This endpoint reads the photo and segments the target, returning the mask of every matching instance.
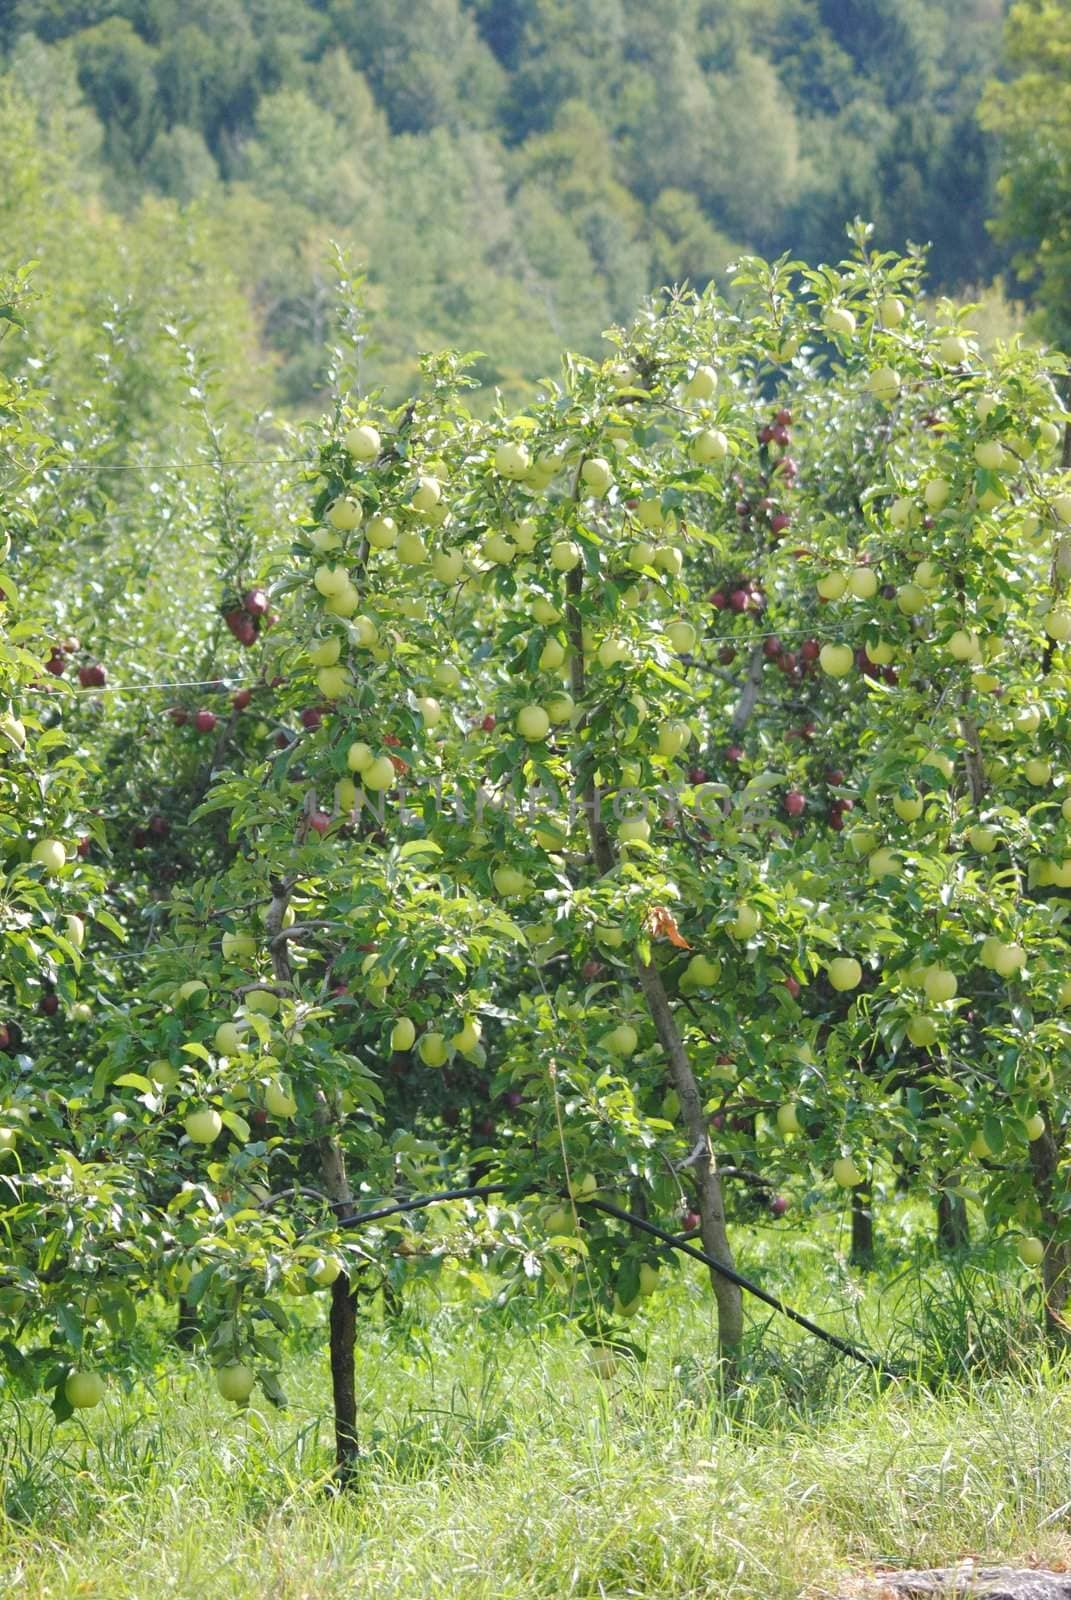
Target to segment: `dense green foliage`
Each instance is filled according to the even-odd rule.
[[[454,344],[486,351],[477,373],[511,388],[554,369],[563,345],[593,353],[604,328],[629,316],[644,291],[685,278],[700,288],[743,248],[829,260],[839,252],[843,223],[855,213],[873,218],[881,245],[932,241],[932,283],[946,289],[989,281],[1001,258],[987,231],[995,144],[979,130],[974,109],[1000,50],[999,15],[990,0],[660,0],[443,0],[402,7],[390,0],[316,6],[301,0],[229,0],[225,3],[18,0],[3,12],[7,71],[0,92],[0,206],[5,246],[19,260],[38,254],[62,281],[61,255],[47,245],[59,226],[88,248],[116,296],[129,278],[174,292],[177,274],[189,273],[186,304],[205,295],[214,308],[237,287],[247,296],[276,372],[260,393],[303,404],[322,384],[326,240],[337,237],[369,271],[368,299],[378,313],[369,371],[401,395],[419,350]],[[60,216],[41,206],[40,187],[61,198]]]
[[[995,229],[1001,240],[1015,247],[1014,263],[1023,291],[1034,294],[1042,308],[1044,332],[1063,349],[1071,344],[1071,45],[1071,13],[1065,5],[1048,0],[1021,0],[1011,8],[1006,31],[1006,79],[989,86],[980,109],[982,125],[1000,136],[1004,153],[998,190],[999,210]]]

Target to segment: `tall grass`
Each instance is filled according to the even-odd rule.
[[[1037,1339],[1035,1306],[977,1259],[946,1270],[907,1250],[860,1280],[831,1251],[800,1250],[790,1259],[771,1245],[749,1264],[768,1283],[859,1340],[887,1343],[907,1376],[889,1385],[794,1332],[772,1327],[750,1347],[740,1387],[725,1395],[712,1349],[711,1305],[700,1276],[682,1272],[630,1329],[647,1358],[600,1379],[570,1326],[551,1315],[524,1327],[491,1307],[480,1313],[447,1295],[398,1328],[372,1315],[362,1329],[359,1376],[365,1448],[360,1481],[350,1494],[332,1495],[325,1356],[312,1334],[286,1372],[292,1403],[282,1414],[259,1404],[242,1414],[220,1402],[202,1369],[161,1345],[157,1367],[127,1395],[113,1394],[101,1410],[56,1431],[41,1407],[4,1407],[0,1593],[24,1600],[163,1600],[310,1600],[337,1596],[400,1600],[633,1600],[735,1600],[830,1594],[870,1562],[944,1563],[964,1555],[1071,1559],[1071,1398],[1065,1366]]]

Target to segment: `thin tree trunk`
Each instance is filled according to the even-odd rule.
[[[353,1477],[359,1454],[356,1411],[355,1357],[356,1335],[356,1294],[348,1274],[342,1273],[333,1283],[329,1329],[337,1479],[344,1487]],[[337,1216],[349,1215],[353,1209],[353,1195],[349,1184],[342,1147],[334,1132],[330,1107],[325,1095],[317,1090],[313,1112],[318,1129],[316,1144],[323,1188]],[[287,936],[282,924],[293,886],[281,880],[271,880],[272,898],[266,922],[275,982],[288,987],[292,985]]]
[[[939,1250],[947,1252],[957,1252],[966,1248],[969,1240],[966,1206],[962,1197],[941,1189],[936,1200],[937,1242]]]
[[[1046,1128],[1040,1139],[1030,1141],[1029,1147],[1035,1191],[1041,1208],[1045,1249],[1042,1266],[1046,1320],[1049,1330],[1062,1342],[1067,1342],[1071,1336],[1071,1327],[1063,1314],[1071,1295],[1071,1245],[1065,1242],[1057,1242],[1054,1236],[1062,1218],[1058,1205],[1066,1186],[1058,1182],[1059,1150],[1046,1113]]]
[[[851,1265],[864,1270],[872,1268],[875,1242],[872,1193],[870,1182],[854,1187],[851,1196]]]
[[[694,1157],[692,1164],[696,1181],[703,1248],[715,1259],[732,1268],[733,1259],[727,1232],[723,1198],[702,1097],[660,974],[654,964],[637,961],[637,975],[681,1105],[681,1116]],[[711,1267],[710,1274],[718,1315],[718,1336],[721,1352],[733,1363],[743,1339],[743,1308],[741,1291]],[[583,781],[581,799],[587,822],[593,858],[599,874],[604,876],[616,867],[615,852],[601,812],[600,799],[592,778]],[[567,577],[568,602],[567,617],[571,648],[571,685],[574,698],[581,703],[585,692],[582,623],[577,603],[582,591],[581,569],[577,566]]]
[[[196,1307],[191,1306],[184,1295],[179,1295],[177,1305],[177,1318],[174,1337],[177,1345],[183,1349],[191,1349],[201,1336],[201,1327],[199,1314]]]

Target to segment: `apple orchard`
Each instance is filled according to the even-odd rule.
[[[594,1204],[600,1196],[746,1271],[756,1205],[791,1239],[816,1209],[853,1208],[859,1228],[897,1185],[939,1210],[945,1240],[980,1232],[1006,1240],[1007,1271],[1034,1274],[1040,1318],[1057,1330],[1069,1285],[1071,759],[1069,755],[1071,496],[1058,357],[1014,342],[983,356],[963,311],[920,301],[918,260],[872,254],[860,229],[853,258],[834,269],[743,261],[729,301],[677,293],[646,309],[602,363],[571,356],[522,414],[473,415],[459,357],[426,358],[420,393],[393,412],[357,392],[341,352],[334,410],[303,434],[270,551],[228,507],[212,656],[177,625],[171,682],[217,679],[229,693],[158,696],[136,725],[110,683],[134,676],[125,639],[68,640],[47,564],[73,494],[31,388],[10,384],[0,414],[5,470],[0,667],[0,1218],[0,1356],[12,1394],[50,1390],[60,1419],[137,1377],[134,1336],[143,1306],[179,1303],[227,1400],[283,1399],[277,1375],[298,1296],[322,1294],[330,1324],[339,1459],[357,1449],[351,1354],[367,1306],[445,1271],[501,1298],[549,1296],[568,1306],[608,1367],[615,1330],[641,1327],[669,1273],[695,1267]],[[712,1270],[722,1351],[731,1363],[746,1335],[740,1288]],[[485,1184],[494,1195],[349,1223],[411,1196]],[[151,887],[139,859],[171,849],[171,871]],[[165,773],[174,815],[147,814]]]

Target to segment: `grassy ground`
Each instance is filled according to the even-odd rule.
[[[26,1600],[164,1600],[364,1600],[596,1600],[759,1600],[837,1594],[840,1582],[875,1561],[939,1564],[966,1555],[1071,1559],[1071,1393],[1063,1373],[1028,1336],[1030,1305],[983,1273],[925,1282],[909,1267],[883,1273],[881,1289],[865,1288],[831,1258],[797,1257],[790,1275],[798,1299],[857,1337],[890,1340],[895,1319],[903,1354],[941,1351],[956,1375],[933,1387],[914,1378],[880,1390],[866,1372],[771,1330],[731,1403],[719,1395],[711,1352],[710,1297],[689,1273],[632,1327],[649,1351],[643,1369],[624,1364],[607,1382],[595,1375],[584,1346],[564,1324],[525,1331],[445,1303],[403,1331],[370,1324],[362,1340],[359,1375],[367,1450],[359,1490],[338,1499],[324,1493],[329,1441],[324,1353],[313,1339],[287,1372],[292,1405],[280,1415],[260,1405],[241,1415],[222,1403],[200,1369],[165,1353],[153,1379],[53,1435],[41,1414],[2,1413],[6,1520],[0,1520],[0,1594]],[[782,1288],[780,1258],[771,1252],[766,1279]]]

